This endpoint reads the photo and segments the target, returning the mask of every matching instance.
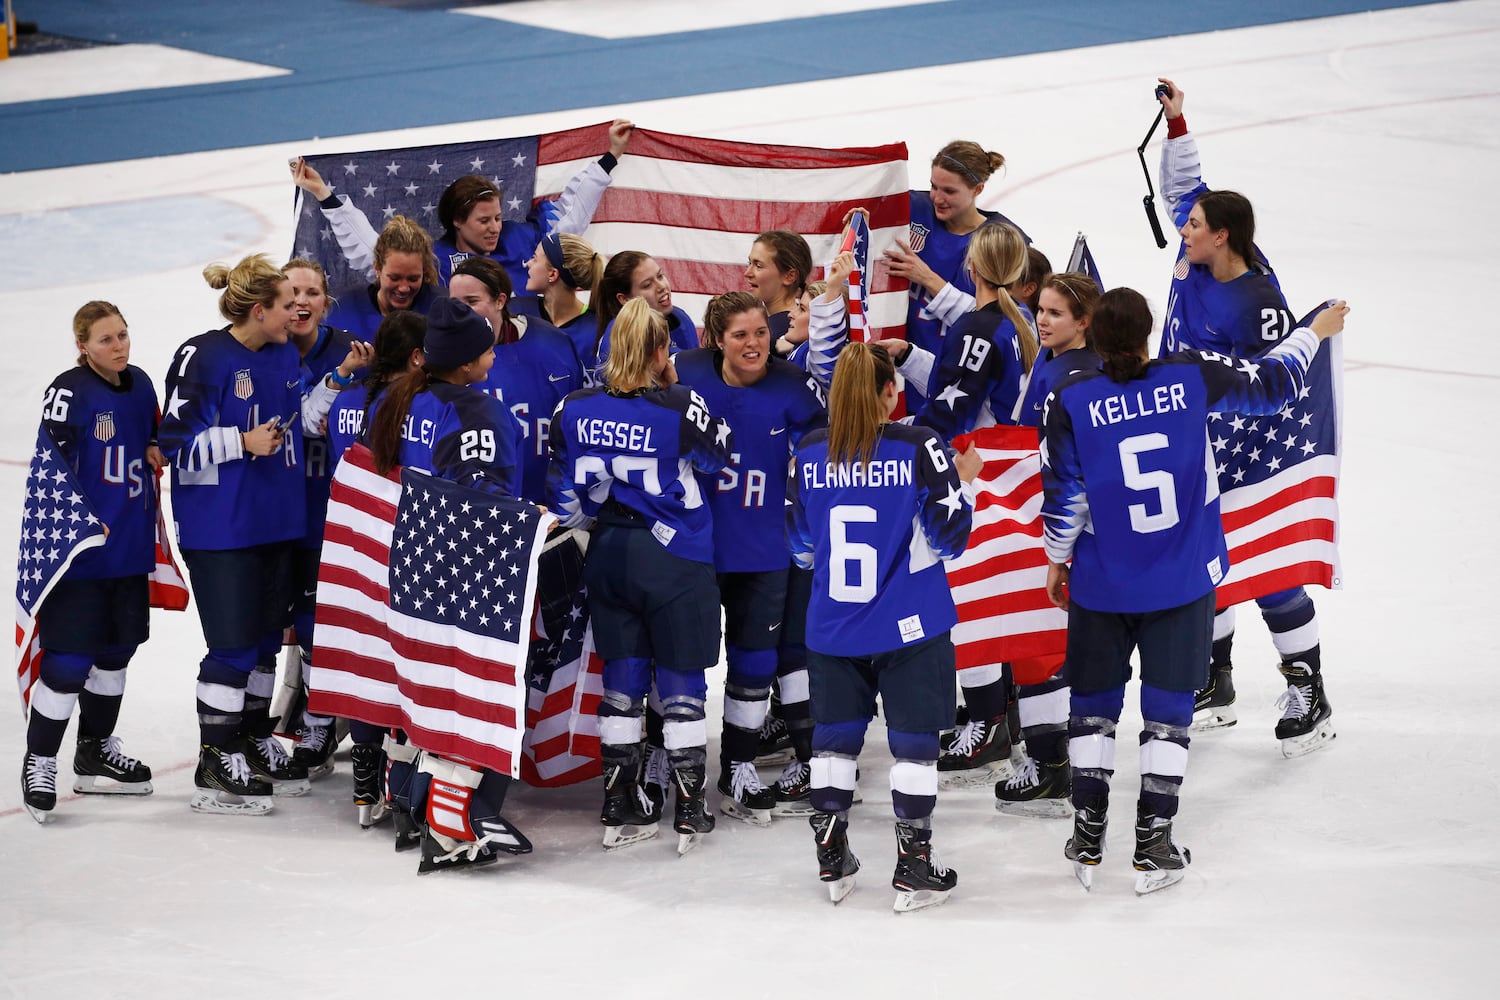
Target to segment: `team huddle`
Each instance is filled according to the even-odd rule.
[[[1142,295],[1052,266],[1014,223],[974,202],[1004,158],[970,141],[952,141],[932,158],[930,190],[909,194],[912,233],[875,264],[911,286],[904,338],[864,343],[851,334],[851,252],[839,252],[815,283],[812,251],[799,233],[770,229],[748,246],[744,288],[715,295],[698,323],[673,301],[668,275],[646,250],[600,255],[584,235],[634,132],[626,120],[609,127],[609,148],[523,223],[501,222],[502,191],[479,175],[453,181],[436,205],[440,236],[397,214],[379,230],[302,159],[290,168],[362,284],[333,293],[321,264],[300,256],[279,267],[263,254],[204,269],[227,325],[189,339],[174,354],[159,398],[149,375],[131,364],[127,322],[110,302],[88,302],[72,320],[80,359],[46,390],[42,428],[109,535],[71,562],[40,604],[40,675],[32,687],[21,791],[38,823],[57,807],[58,752],[77,707],[76,792],[146,795],[153,775],[114,735],[129,661],[147,637],[158,520],[156,476],[169,470],[177,544],[189,575],[206,648],[197,673],[198,752],[193,810],[258,816],[326,774],[347,731],[359,824],[393,823],[397,849],[419,851],[418,873],[480,867],[533,848],[503,812],[512,775],[424,748],[419,734],[319,713],[318,584],[332,481],[342,461],[534,505],[556,518],[538,557],[533,645],[554,651],[573,608],[584,606],[603,668],[598,720],[605,850],[641,844],[669,823],[681,854],[703,842],[720,814],[755,826],[805,816],[813,831],[818,875],[835,903],[850,893],[861,865],[847,834],[867,728],[884,712],[896,837],[895,910],[943,903],[959,881],[932,845],[939,788],[993,785],[998,810],[1012,815],[1074,818],[1063,852],[1086,888],[1102,859],[1118,721],[1137,652],[1143,721],[1133,863],[1140,894],[1180,882],[1191,859],[1171,836],[1193,732],[1234,724],[1233,609],[1216,613],[1216,590],[1229,568],[1209,426],[1218,415],[1274,415],[1303,393],[1321,341],[1342,331],[1346,305],[1332,302],[1298,328],[1254,236],[1253,212],[1243,195],[1206,187],[1177,86],[1163,80],[1162,189],[1182,240],[1156,360],[1147,345],[1156,324]],[[983,458],[954,438],[997,423],[1038,429],[1049,600],[1067,611],[1067,654],[1041,664],[1000,662],[955,669],[955,602],[944,566],[969,545]],[[1286,757],[1317,750],[1334,737],[1313,602],[1300,587],[1257,598],[1288,681],[1276,734]],[[286,630],[295,633],[303,694],[291,719],[272,714]],[[706,670],[725,662],[721,731],[710,741]]]

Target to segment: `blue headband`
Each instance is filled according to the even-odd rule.
[[[564,264],[563,250],[560,241],[560,235],[554,232],[544,236],[541,244],[548,260],[554,269],[558,270],[565,284],[572,288],[577,289],[577,284],[574,277]]]

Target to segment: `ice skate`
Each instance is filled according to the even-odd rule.
[[[1208,685],[1196,694],[1193,720],[1190,731],[1201,732],[1234,726],[1238,721],[1234,706],[1236,696],[1233,681],[1233,671],[1227,668],[1212,668],[1210,672]]]
[[[56,782],[57,760],[56,756],[39,756],[28,751],[24,756],[21,780],[23,803],[27,811],[38,824],[46,824],[56,804]]]
[[[854,890],[854,876],[860,867],[860,862],[850,849],[847,840],[847,822],[832,813],[814,812],[809,819],[815,838],[820,880],[826,884],[830,899],[835,904],[840,902]]]
[[[517,856],[533,853],[533,845],[521,831],[502,816],[497,815],[474,821],[473,826],[476,838],[476,843],[485,849],[497,853]]]
[[[724,763],[717,786],[721,794],[720,811],[733,818],[739,819],[753,826],[766,827],[770,825],[772,810],[776,803],[776,796],[774,790],[763,785],[752,761]]]
[[[79,736],[73,764],[75,775],[74,792],[81,794],[147,795],[152,793],[152,773],[149,767],[124,753],[119,737],[111,736],[101,739]]]
[[[1331,719],[1331,705],[1325,696],[1321,674],[1302,661],[1283,661],[1279,668],[1289,686],[1275,704],[1284,711],[1275,729],[1276,736],[1281,742],[1281,753],[1286,758],[1296,758],[1323,748],[1337,737]]]
[[[603,769],[605,797],[600,820],[605,827],[602,843],[607,852],[650,840],[658,835],[660,814],[659,808],[635,778],[635,767],[631,761],[605,761]]]
[[[1107,817],[1104,809],[1083,808],[1076,811],[1074,817],[1074,832],[1065,845],[1064,854],[1073,864],[1075,876],[1086,890],[1091,890],[1093,869],[1101,863],[1107,826]]]
[[[390,811],[393,820],[394,832],[394,850],[399,853],[405,852],[416,848],[420,845],[422,834],[422,828],[407,809],[392,807]]]
[[[808,764],[794,759],[785,768],[773,787],[775,802],[771,811],[772,817],[782,817],[815,816],[815,811],[811,804],[810,768]]]
[[[223,749],[203,744],[194,778],[196,789],[190,803],[191,809],[201,812],[260,816],[272,812],[272,787],[270,782],[253,773],[244,753],[237,747]]]
[[[987,786],[998,779],[1011,774],[1010,758],[1011,746],[1008,723],[1004,717],[987,720],[970,720],[959,727],[942,751],[937,762],[940,789],[953,789]]]
[[[350,752],[353,774],[353,802],[358,809],[359,823],[362,829],[368,829],[382,822],[388,814],[388,807],[382,784],[383,761],[381,747],[377,744],[354,744]]]
[[[297,764],[275,736],[260,738],[250,738],[245,741],[245,759],[254,773],[271,783],[274,796],[295,797],[307,794],[311,787],[305,768]]]
[[[1139,896],[1174,885],[1185,877],[1185,869],[1190,863],[1190,852],[1186,849],[1180,849],[1173,843],[1171,834],[1172,820],[1155,815],[1143,809],[1137,812],[1136,843],[1133,865],[1139,874],[1134,889]]]
[[[898,845],[898,858],[891,885],[898,890],[892,908],[897,912],[908,912],[947,902],[949,892],[957,885],[957,872],[941,864],[931,847],[929,830],[920,830],[907,823],[897,822],[896,827]]]
[[[427,830],[421,833],[421,853],[417,873],[420,877],[436,871],[472,870],[492,865],[499,860],[497,854],[487,846],[475,842],[453,841]]]
[[[653,746],[647,743],[642,788],[652,804],[652,811],[658,816],[663,815],[667,795],[671,780],[671,768],[669,756],[664,746]]]
[[[702,765],[673,767],[673,777],[676,789],[674,829],[679,835],[677,851],[680,857],[698,846],[702,836],[715,828],[715,819],[706,809],[706,770]]]
[[[1068,762],[1042,762],[1028,756],[1010,777],[995,784],[996,809],[1004,814],[1048,818],[1066,818],[1074,814],[1070,799],[1071,787],[1071,770]]]
[[[332,773],[334,769],[333,758],[338,742],[334,726],[331,721],[326,725],[305,726],[298,732],[298,740],[291,757],[294,764],[305,769],[310,781]]]
[[[784,765],[794,757],[794,751],[789,730],[779,711],[780,705],[779,701],[773,697],[759,734],[759,744],[754,762],[758,766],[768,767]]]

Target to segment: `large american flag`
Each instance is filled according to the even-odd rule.
[[[30,693],[39,676],[41,655],[36,616],[43,602],[79,554],[105,543],[105,529],[76,481],[57,444],[43,425],[39,430],[25,488],[16,583],[16,613],[17,677],[24,711],[29,709]]]
[[[662,264],[673,286],[675,303],[699,319],[710,296],[744,287],[744,268],[754,237],[770,229],[787,229],[805,236],[816,261],[832,259],[841,244],[843,216],[855,206],[871,211],[871,248],[876,255],[906,235],[910,216],[905,144],[838,149],[762,144],[676,135],[637,128],[585,235],[605,256],[629,249],[648,252]],[[338,194],[347,195],[377,230],[394,214],[408,215],[439,235],[436,207],[443,188],[462,175],[477,174],[492,178],[504,193],[504,222],[522,221],[538,203],[557,196],[573,176],[608,149],[607,123],[536,136],[306,157]],[[328,270],[331,288],[346,287],[366,280],[349,271],[333,235],[313,202],[299,198],[294,253],[317,260]],[[864,305],[877,337],[898,335],[906,315],[906,283],[880,268]]]
[[[398,481],[376,474],[368,450],[358,444],[342,458],[333,480],[318,588],[316,644],[310,710],[405,730],[412,743],[436,754],[514,776],[519,775],[526,695],[525,675],[541,539],[555,519],[536,507],[405,469]]]
[[[576,783],[601,774],[597,713],[602,693],[602,660],[595,651],[585,592],[580,586],[561,596],[569,604],[560,636],[540,638],[534,651],[527,708],[527,729],[521,775],[526,784],[538,787],[552,787]]]
[[[1339,556],[1337,492],[1340,469],[1340,407],[1342,392],[1342,338],[1334,337],[1321,343],[1299,397],[1273,416],[1249,417],[1233,414],[1213,414],[1208,428],[1221,487],[1221,510],[1231,568],[1216,592],[1219,609],[1301,585],[1318,584],[1335,590],[1343,586]],[[1298,323],[1305,327],[1316,311]]]
[[[1060,664],[1066,645],[1067,614],[1050,603],[1045,592],[1048,562],[1042,539],[1042,488],[1038,430],[1030,427],[992,426],[959,437],[953,445],[963,452],[971,441],[986,462],[973,484],[977,492],[972,530],[966,552],[946,564],[948,578],[960,619],[953,631],[958,670],[1009,661],[1018,683],[1037,683],[1049,677]]]

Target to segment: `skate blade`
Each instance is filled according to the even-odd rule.
[[[1281,752],[1284,758],[1292,759],[1310,754],[1327,746],[1336,738],[1337,734],[1332,725],[1331,717],[1320,724],[1313,730],[1303,736],[1281,740]]]
[[[686,855],[695,849],[699,844],[703,835],[695,832],[696,833],[679,833],[678,837],[677,852],[679,857]]]
[[[1235,726],[1238,721],[1235,711],[1231,706],[1222,706],[1217,708],[1205,710],[1195,714],[1194,719],[1190,727],[1190,732],[1206,732]]]
[[[912,912],[945,903],[949,896],[948,892],[926,889],[912,891],[898,890],[893,903],[893,910],[898,913]]]
[[[39,809],[27,804],[25,808],[35,822],[41,825],[47,825],[52,817],[51,811]]]
[[[388,805],[383,800],[373,803],[362,803],[357,805],[359,824],[362,829],[369,829],[383,822],[389,815]]]
[[[334,769],[334,765],[331,759],[319,765],[309,768],[308,780],[316,780],[327,776],[333,773]]]
[[[788,818],[793,817],[807,817],[815,815],[816,811],[807,800],[779,802],[771,809],[772,817]]]
[[[1074,808],[1068,799],[1053,799],[1049,798],[1015,802],[997,799],[996,808],[998,812],[1008,815],[1043,819],[1070,818],[1074,815]]]
[[[789,747],[785,749],[754,757],[754,763],[756,767],[761,768],[781,767],[791,762],[795,755],[795,751]]]
[[[227,792],[201,789],[195,792],[190,802],[190,807],[196,812],[235,815],[263,816],[271,812],[273,807],[269,797],[260,796],[252,797],[243,797]]]
[[[104,776],[87,775],[77,777],[72,790],[77,794],[110,795],[131,795],[136,796],[153,794],[153,787],[150,781],[127,783],[118,781]]]
[[[303,796],[311,792],[311,784],[309,779],[278,780],[274,779],[267,779],[271,783],[273,796],[290,798]]]
[[[855,887],[855,880],[853,874],[836,880],[825,883],[831,902],[836,905],[840,903],[851,894]]]
[[[659,825],[627,825],[605,828],[603,836],[603,848],[607,851],[622,849],[657,837],[659,833]]]
[[[939,773],[939,789],[950,790],[983,787],[991,787],[998,781],[1008,780],[1012,775],[1011,762],[1007,759],[960,770]]]
[[[1185,869],[1176,870],[1162,870],[1142,872],[1136,877],[1135,890],[1138,895],[1145,895],[1171,886],[1183,880],[1185,876]]]
[[[418,876],[425,876],[438,871],[467,872],[488,867],[498,862],[498,856],[492,853],[479,853],[471,859],[469,852],[473,845],[465,843],[454,851],[431,859],[424,857],[419,863],[417,872]]]
[[[749,825],[761,828],[765,828],[771,825],[772,809],[754,809],[746,806],[732,798],[723,798],[720,803],[720,810],[723,814],[742,821]]]
[[[1092,865],[1077,861],[1073,861],[1073,867],[1075,876],[1079,882],[1086,891],[1091,891],[1094,868],[1097,867],[1097,863]]]

